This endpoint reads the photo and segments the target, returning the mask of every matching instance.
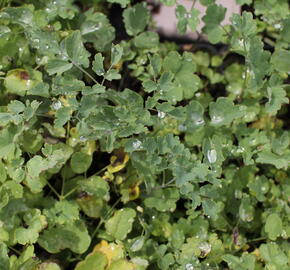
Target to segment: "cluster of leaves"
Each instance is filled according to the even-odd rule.
[[[182,47],[170,42],[161,42],[153,26],[149,1],[113,0],[102,1],[44,0],[16,1],[1,1],[0,25],[0,268],[7,270],[48,270],[71,269],[79,270],[208,269],[256,270],[263,269],[290,269],[290,184],[289,114],[290,34],[289,4],[287,0],[237,0],[238,5],[246,5],[248,11],[232,15],[231,24],[222,25],[227,9],[210,0],[199,0],[206,8],[206,13],[201,19],[194,0],[190,11],[173,0],[161,0],[162,4],[175,5],[179,32],[195,31],[203,21],[202,34],[211,42],[203,47],[195,43]],[[116,39],[115,18],[122,22],[124,35]],[[216,50],[221,43],[224,50]]]

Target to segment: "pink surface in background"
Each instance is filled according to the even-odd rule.
[[[170,36],[176,36],[177,34],[176,28],[177,20],[175,14],[175,10],[176,6],[172,6],[168,7],[169,6],[162,5],[158,14],[154,15],[154,20],[156,24],[158,31]],[[235,0],[217,0],[216,3],[221,5],[227,8],[225,20],[221,24],[228,24],[233,13],[240,13],[240,6],[236,4]],[[205,15],[206,7],[202,6],[197,0],[197,2],[194,7],[200,10],[200,23],[198,31],[202,28],[203,24],[201,18]],[[184,6],[187,10],[191,9],[193,1],[191,0],[179,0],[178,3]],[[196,37],[196,34],[189,30],[186,35],[186,36],[194,38]]]

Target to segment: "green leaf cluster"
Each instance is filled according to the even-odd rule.
[[[109,0],[105,1],[43,0],[21,1],[8,0],[0,2],[0,269],[11,270],[142,270],[149,269],[176,270],[231,269],[235,270],[290,269],[289,240],[290,234],[289,205],[290,191],[289,82],[290,62],[289,37],[290,33],[289,0],[237,0],[238,5],[248,5],[247,11],[232,15],[229,24],[224,23],[226,8],[211,0],[193,1],[189,10],[176,0],[161,0],[159,4],[170,6],[175,10],[178,33],[184,35],[189,31],[198,33],[199,38],[190,44],[181,44],[182,40],[159,35],[154,25],[153,1]],[[201,18],[196,2],[205,7],[205,15]]]

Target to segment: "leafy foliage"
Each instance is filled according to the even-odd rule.
[[[90,1],[59,0],[1,1],[0,8],[0,269],[15,270],[21,269],[48,270],[71,269],[82,270],[209,269],[255,270],[264,269],[290,269],[289,249],[290,223],[289,219],[290,177],[289,122],[288,117],[290,56],[289,45],[290,22],[288,0],[265,1],[237,0],[238,4],[245,5],[247,11],[232,15],[230,25],[224,25],[226,8],[210,0],[199,0],[206,10],[202,19],[194,1],[188,10],[176,0],[160,0],[161,4],[173,6],[177,19],[177,30],[180,34],[201,29],[200,38],[206,37],[209,42],[197,40],[192,44],[173,43],[159,37],[154,26],[151,2],[124,0]]]

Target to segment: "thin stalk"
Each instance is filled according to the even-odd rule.
[[[248,74],[247,70],[248,70],[246,58],[247,54],[246,43],[245,45],[245,40],[243,37],[243,46],[245,54],[245,75],[243,85],[243,92],[246,87]]]
[[[77,187],[76,187],[72,189],[64,195],[63,194],[62,199],[65,199],[69,196],[76,191]]]
[[[43,114],[39,113],[36,113],[35,115],[48,118],[54,119],[56,117],[54,117],[50,115]]]
[[[162,186],[165,186],[166,176],[165,175],[165,171],[163,171],[163,175],[161,176],[163,176],[162,181]]]
[[[222,24],[221,27],[227,35],[229,38],[230,36],[230,34]]]
[[[264,237],[258,237],[260,238],[255,238],[248,241],[246,242],[248,243],[260,241],[266,240],[268,238]]]
[[[197,1],[198,0],[194,0],[191,7],[191,11],[193,9]]]
[[[70,131],[70,121],[68,121],[67,126],[66,135],[66,139],[69,139],[70,133],[69,135]]]
[[[103,87],[103,85],[105,81],[105,75],[102,80],[101,84]],[[107,73],[111,70],[113,66],[111,65],[107,71],[105,72]]]
[[[62,198],[59,194],[49,182],[47,180],[47,184],[53,193],[57,196],[59,200],[62,200]]]
[[[98,84],[98,83],[95,78],[80,66],[76,64],[76,63],[72,61],[72,64],[85,74],[96,84]]]
[[[101,218],[100,222],[99,223],[96,228],[92,234],[92,237],[90,238],[94,238],[100,228],[106,221],[111,215],[111,213],[112,211],[121,200],[121,198],[119,198],[112,206],[108,211],[105,217],[106,218]]]
[[[108,165],[104,167],[92,175],[93,176],[99,175],[101,173],[107,169],[109,165]]]
[[[64,195],[65,178],[66,177],[62,177],[62,181],[61,192],[61,197],[64,198],[63,193]]]
[[[7,247],[10,249],[18,255],[21,255],[21,252],[20,252],[14,248],[10,246]]]

